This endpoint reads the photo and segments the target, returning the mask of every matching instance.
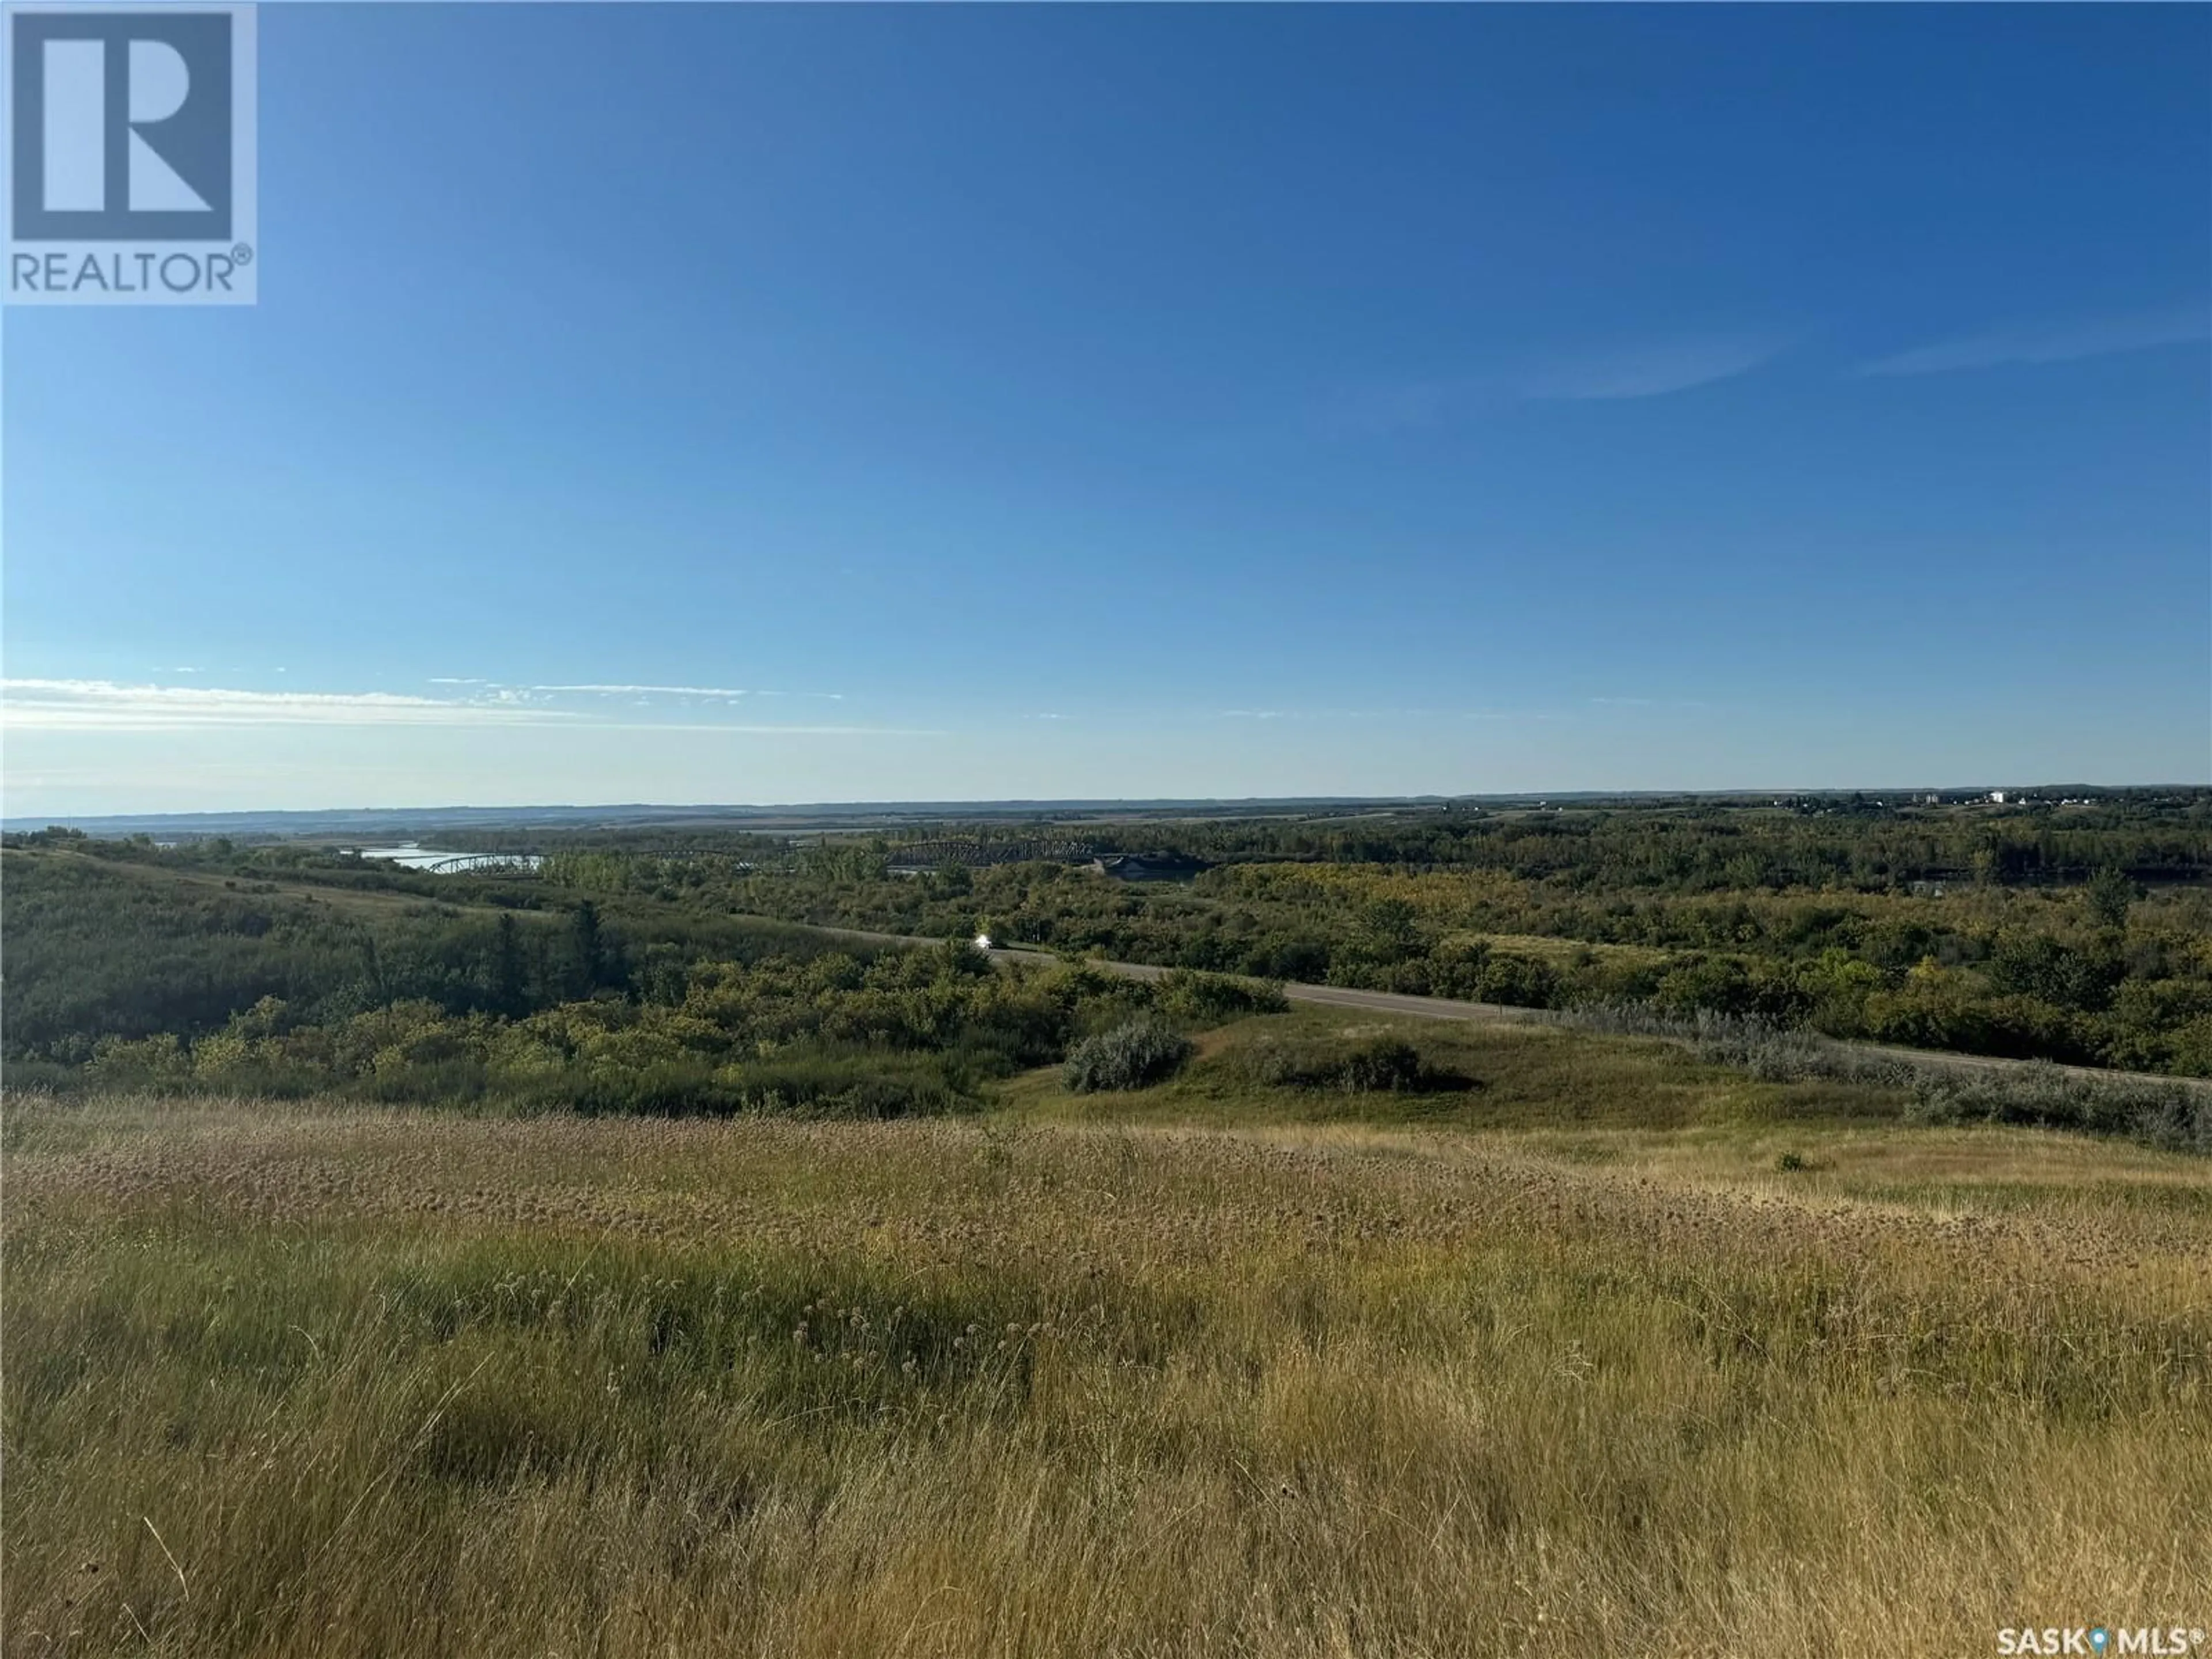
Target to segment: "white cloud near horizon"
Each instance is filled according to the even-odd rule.
[[[2196,305],[2100,319],[1999,329],[1910,349],[1863,363],[1850,372],[1856,378],[1905,376],[2012,365],[2039,365],[2076,361],[2161,347],[2201,343],[2212,339],[2212,307]]]
[[[0,681],[0,725],[19,730],[99,728],[153,731],[208,726],[324,725],[487,725],[561,720],[557,711],[526,709],[380,691],[354,693],[270,692],[203,686],[133,685],[94,679],[9,678]]]
[[[631,696],[653,694],[734,699],[756,695],[745,689],[653,684],[535,684],[514,689],[529,693],[558,695]]]
[[[810,691],[799,692],[756,689],[684,685],[606,683],[510,685],[483,677],[429,676],[425,683],[436,685],[485,687],[491,694],[509,701],[566,695],[620,696],[660,695],[732,701],[746,697],[806,697],[842,701],[843,693]]]
[[[843,701],[844,694],[826,692],[793,692],[746,689],[661,684],[579,684],[533,685],[516,689],[532,693],[555,695],[640,696],[660,695],[733,700],[750,696],[799,696]]]
[[[757,736],[944,738],[956,734],[942,727],[736,721],[699,708],[690,719],[654,719],[636,711],[653,707],[649,699],[611,700],[582,708],[547,706],[556,688],[501,688],[448,697],[382,691],[324,692],[122,683],[95,678],[0,678],[0,729],[15,732],[157,732],[195,730],[289,727],[533,729],[549,733],[617,731],[715,733]],[[1543,709],[1332,708],[1297,710],[1238,707],[1212,711],[1212,719],[1271,724],[1285,721],[1401,721],[1417,725],[1451,719],[1543,720],[1565,717],[1558,711]],[[1656,706],[1651,698],[1590,697],[1588,705],[1627,708]],[[657,694],[704,696],[708,688],[642,687]],[[1066,722],[1075,717],[1055,712],[1031,714],[1030,720]]]
[[[323,726],[514,727],[708,731],[769,735],[938,735],[916,730],[863,726],[660,722],[609,719],[582,711],[546,708],[533,701],[533,688],[503,688],[487,696],[458,699],[381,691],[352,692],[264,691],[197,685],[128,684],[105,679],[0,678],[0,728],[21,732],[157,732],[215,727]]]

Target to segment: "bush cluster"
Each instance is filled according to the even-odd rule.
[[[2070,1071],[2046,1061],[1984,1068],[1942,1059],[1871,1054],[1814,1033],[1758,1018],[1700,1011],[1678,1015],[1650,1004],[1617,1002],[1593,1005],[1552,1016],[1565,1024],[1603,1033],[1653,1036],[1684,1042],[1707,1062],[1738,1067],[1763,1080],[1786,1082],[1822,1079],[1891,1087],[1908,1095],[1906,1117],[1929,1124],[1986,1121],[2027,1124],[2124,1136],[2160,1147],[2212,1154],[2212,1085]]]
[[[1085,1038],[1071,1051],[1063,1068],[1064,1083],[1070,1091],[1079,1093],[1140,1089],[1164,1080],[1181,1068],[1194,1050],[1189,1040],[1156,1018],[1143,1018]]]
[[[2070,1073],[2049,1064],[2035,1063],[1981,1073],[1924,1068],[1912,1083],[1908,1121],[1935,1123],[1982,1121],[2026,1124],[2124,1136],[2169,1150],[2212,1154],[2212,1090],[2177,1083],[2168,1084]]]
[[[1285,1012],[1289,1005],[1279,982],[1185,969],[1170,969],[1157,984],[1157,1005],[1166,1016],[1197,1025],[1218,1024],[1247,1016]]]
[[[1415,1044],[1397,1036],[1378,1036],[1362,1038],[1267,1039],[1250,1047],[1244,1062],[1250,1079],[1265,1086],[1357,1093],[1436,1092],[1469,1087],[1467,1079],[1430,1065]]]
[[[846,956],[692,964],[660,1000],[605,994],[512,1018],[483,1012],[458,1014],[419,999],[329,1019],[268,997],[209,1034],[101,1038],[81,1066],[42,1067],[37,1082],[166,1091],[288,1096],[330,1091],[386,1101],[483,1102],[516,1109],[692,1115],[763,1112],[815,1116],[893,1117],[956,1109],[979,1101],[987,1081],[1061,1060],[1085,1031],[1106,1031],[1079,1048],[1085,1077],[1134,1079],[1090,1086],[1137,1086],[1179,1064],[1190,1048],[1155,1012],[1156,1003],[1189,1012],[1189,986],[1154,986],[1080,967],[1008,970],[960,945],[883,954],[866,963]]]

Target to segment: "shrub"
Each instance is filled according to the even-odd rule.
[[[1900,1089],[1909,1095],[1903,1115],[1907,1121],[1928,1125],[1995,1121],[2118,1135],[2167,1149],[2212,1154],[2212,1090],[2200,1085],[2071,1071],[2042,1060],[1993,1066],[1873,1054],[1800,1030],[1790,1030],[1756,1018],[1736,1018],[1700,1010],[1693,1018],[1674,1017],[1648,1005],[1613,1003],[1586,1006],[1553,1017],[1562,1024],[1602,1033],[1660,1036],[1687,1043],[1702,1060],[1742,1069],[1761,1080],[1784,1082],[1824,1079]]]
[[[1320,983],[1328,981],[1331,966],[1331,946],[1324,940],[1295,939],[1270,941],[1254,947],[1247,955],[1244,965],[1249,973],[1269,980]]]
[[[1279,985],[1237,976],[1179,969],[1170,971],[1158,982],[1157,1002],[1161,1011],[1170,1018],[1200,1025],[1216,1024],[1249,1015],[1285,1012],[1289,1004]]]
[[[1164,1080],[1180,1068],[1192,1054],[1193,1046],[1186,1038],[1156,1019],[1142,1018],[1084,1040],[1069,1054],[1063,1073],[1066,1088],[1078,1093],[1137,1089]]]
[[[1541,1008],[1553,1006],[1558,993],[1558,975],[1547,963],[1530,958],[1496,952],[1489,957],[1477,981],[1478,1000],[1511,1006]]]
[[[1270,1086],[1356,1093],[1438,1091],[1468,1087],[1468,1079],[1431,1067],[1413,1043],[1395,1036],[1382,1036],[1360,1039],[1264,1044],[1254,1050],[1248,1064],[1255,1081]]]
[[[2171,1150],[2212,1152],[2212,1094],[2183,1083],[2166,1084],[2070,1073],[2039,1060],[1979,1073],[1929,1072],[1915,1081],[1907,1116],[1922,1122],[1998,1121],[2123,1135]]]
[[[1358,1044],[1344,1056],[1337,1069],[1338,1086],[1352,1092],[1408,1091],[1419,1087],[1425,1072],[1420,1054],[1410,1042],[1397,1038],[1377,1038]]]

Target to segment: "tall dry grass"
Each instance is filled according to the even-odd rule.
[[[2200,1162],[2008,1130],[1850,1129],[1796,1174],[1650,1134],[1562,1142],[1328,1127],[1250,1133],[981,1121],[864,1125],[471,1121],[384,1110],[114,1100],[14,1106],[6,1169],[4,1638],[12,1655],[966,1655],[1977,1654],[2019,1623],[2212,1624],[2212,1204]]]

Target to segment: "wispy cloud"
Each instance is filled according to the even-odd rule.
[[[270,692],[202,686],[133,685],[90,679],[9,678],[0,683],[0,720],[13,730],[88,729],[156,731],[204,726],[292,725],[384,726],[507,725],[562,719],[557,712],[378,691],[354,693]]]
[[[736,734],[763,736],[940,738],[954,735],[945,728],[896,727],[856,725],[806,725],[780,723],[732,723],[722,720],[693,721],[593,720],[583,722],[589,729],[633,732],[665,732],[704,734]]]
[[[1622,349],[1586,354],[1559,361],[1530,374],[1521,385],[1522,395],[1533,400],[1565,401],[1637,399],[1666,395],[1740,376],[1766,363],[1779,353],[1780,343],[1770,337],[1741,335],[1695,337],[1650,342]]]
[[[509,684],[483,677],[429,676],[427,684],[485,688],[485,693],[509,702],[538,700],[568,696],[617,697],[671,696],[728,702],[750,697],[801,697],[842,701],[843,693],[676,684],[615,683],[585,683],[538,684]]]
[[[1498,411],[1528,403],[1634,400],[1664,396],[1734,378],[1759,368],[1778,356],[1786,343],[1776,335],[1733,334],[1665,337],[1566,355],[1489,372],[1369,386],[1345,397],[1333,413],[1335,426],[1366,434],[1388,434]]]
[[[1231,709],[1221,711],[1220,718],[1270,720],[1284,718],[1284,711],[1270,710]]]
[[[745,697],[756,694],[746,689],[659,684],[601,684],[534,685],[518,689],[544,694],[576,694],[609,696],[662,695],[732,699]]]
[[[852,725],[733,724],[711,717],[686,721],[641,721],[630,716],[616,717],[605,703],[586,711],[544,706],[549,689],[501,687],[462,696],[434,696],[382,691],[342,692],[270,691],[202,686],[131,684],[97,679],[9,678],[0,681],[0,726],[12,731],[159,732],[204,728],[292,726],[537,727],[558,730],[617,729],[805,736],[923,736],[941,732]]]
[[[552,696],[573,695],[630,697],[659,696],[732,702],[749,697],[805,697],[842,702],[844,693],[799,691],[673,684],[544,684],[514,688],[534,695]]]
[[[1920,347],[1863,363],[1851,372],[1857,377],[1905,376],[2009,365],[2044,365],[2170,346],[2197,344],[2212,338],[2212,307],[2194,305],[2101,319],[2000,329]]]

